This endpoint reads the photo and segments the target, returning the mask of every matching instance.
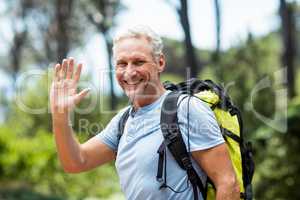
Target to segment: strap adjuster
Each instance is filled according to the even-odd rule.
[[[192,164],[190,158],[189,157],[185,157],[181,160],[183,164],[183,165],[186,170],[190,170],[192,168]]]

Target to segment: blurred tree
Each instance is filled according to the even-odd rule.
[[[220,1],[218,0],[214,0],[215,10],[215,17],[216,33],[216,47],[215,51],[213,55],[213,60],[217,62],[219,61],[220,52],[221,42],[221,14]]]
[[[255,189],[256,199],[272,200],[273,199],[300,199],[300,194],[299,190],[300,184],[300,162],[299,158],[300,146],[300,139],[299,134],[300,128],[299,124],[300,116],[300,102],[298,97],[298,100],[289,105],[287,122],[288,124],[288,129],[286,133],[279,132],[267,127],[261,127],[255,132],[256,136],[256,147],[259,151],[257,157],[257,171],[255,179]]]
[[[225,52],[223,54],[220,61],[220,69],[222,74],[223,80],[218,80],[213,66],[207,65],[201,74],[200,78],[205,79],[209,78],[219,81],[230,95],[235,103],[241,110],[244,116],[246,137],[252,138],[251,133],[255,131],[262,123],[255,115],[251,106],[261,114],[267,117],[272,117],[275,109],[274,105],[274,101],[270,101],[270,97],[274,97],[274,89],[272,85],[254,94],[252,94],[254,88],[261,80],[267,77],[271,80],[277,70],[279,70],[279,62],[278,58],[280,51],[279,34],[273,33],[260,38],[254,38],[250,33],[247,40],[247,41],[229,49]]]
[[[8,76],[12,79],[11,84],[4,95],[12,97],[16,91],[16,81],[20,72],[33,68],[45,68],[49,66],[49,63],[56,61],[65,57],[71,48],[80,45],[80,41],[83,34],[78,31],[82,23],[78,23],[77,19],[80,18],[78,12],[73,12],[74,9],[72,1],[63,1],[59,0],[50,2],[39,0],[7,0],[2,3],[4,8],[1,14],[2,19],[9,25],[5,31],[10,33],[11,37],[3,38],[3,46],[6,46],[8,50],[4,49],[4,56],[8,61],[1,62]],[[5,107],[6,112],[2,112],[5,118],[10,118],[6,115],[11,111],[13,105],[10,103]]]
[[[296,52],[297,54],[296,59],[298,64],[300,64],[300,49],[299,51],[300,47],[300,5],[299,2],[296,6],[295,13],[296,31],[297,31],[296,35],[297,39],[297,52]]]
[[[295,69],[296,45],[296,33],[295,12],[296,4],[294,3],[287,3],[286,0],[280,0],[280,9],[279,9],[281,20],[281,29],[283,45],[282,62],[283,67],[287,67],[287,75],[286,73],[287,79],[288,95],[291,99],[292,98],[296,95],[295,86]]]
[[[75,1],[71,0],[58,0],[49,2],[40,0],[7,0],[4,4],[6,8],[7,17],[6,18],[12,25],[12,31],[13,35],[11,45],[5,44],[12,47],[7,56],[11,57],[11,63],[10,67],[16,72],[30,68],[33,66],[44,68],[48,67],[50,62],[57,62],[66,57],[71,48],[76,47],[81,44],[83,32],[81,30],[81,23],[78,23],[79,19],[82,19],[78,7],[74,6]],[[16,75],[14,72],[14,79],[16,79]]]
[[[218,0],[214,0],[215,13],[216,37],[216,47],[215,51],[212,55],[212,60],[214,67],[216,70],[216,76],[217,76],[219,80],[223,80],[222,74],[220,69],[219,61],[220,63],[220,57],[221,49],[220,51],[221,45],[221,14],[220,1]]]
[[[275,32],[262,37],[256,38],[250,34],[246,42],[242,42],[223,52],[219,59],[220,66],[219,71],[223,78],[219,79],[212,61],[211,60],[213,51],[205,51],[194,48],[195,54],[201,58],[203,69],[200,75],[202,79],[224,80],[224,85],[236,104],[242,109],[245,123],[246,136],[254,140],[255,154],[257,166],[255,177],[255,191],[257,199],[299,199],[300,174],[298,154],[300,145],[299,134],[299,115],[300,111],[299,102],[288,106],[288,128],[287,133],[280,133],[269,128],[255,116],[254,110],[267,117],[272,118],[276,110],[274,103],[276,89],[272,86],[259,92],[251,99],[253,89],[264,77],[272,77],[279,68],[279,55],[281,54],[280,35]],[[24,185],[33,193],[23,199],[42,199],[49,197],[44,194],[57,195],[63,199],[82,199],[97,196],[107,199],[110,194],[119,190],[115,173],[112,165],[107,165],[89,173],[77,175],[68,175],[63,172],[58,162],[52,137],[50,131],[50,115],[47,111],[43,114],[35,115],[22,111],[15,101],[11,101],[13,106],[6,124],[0,127],[0,198],[9,198],[9,191],[22,194],[24,190],[10,190],[9,186]],[[12,4],[15,10],[20,6],[27,9],[25,18],[18,14],[19,19],[15,18],[10,20],[14,24],[16,32],[12,31],[12,37],[9,41],[13,44],[14,33],[21,33],[24,27],[28,30],[26,34],[15,41],[18,47],[20,63],[19,71],[32,65],[46,67],[49,62],[56,60],[59,53],[67,55],[70,49],[83,44],[82,36],[86,36],[89,27],[85,20],[94,21],[98,32],[107,34],[107,48],[111,51],[111,42],[110,33],[113,26],[110,20],[103,22],[103,14],[110,17],[115,15],[107,4],[103,5],[106,9],[102,10],[95,5],[101,5],[104,1],[81,1],[79,7],[79,1],[72,1],[15,0],[6,1],[6,5]],[[104,114],[99,111],[100,106],[105,107],[111,102],[109,97],[104,97],[104,101],[94,106],[91,112],[85,114],[75,113],[74,128],[81,141],[85,140],[99,132],[110,119],[112,114]],[[48,76],[44,75],[41,80],[29,80],[21,90],[21,101],[31,109],[48,108]],[[186,73],[182,67],[186,64],[182,58],[186,52],[181,42],[164,38],[165,42],[168,68],[166,74],[162,76],[162,80],[180,81],[182,75]],[[91,93],[91,97],[86,99],[79,107],[85,108],[89,106],[91,100],[95,95]],[[63,37],[68,37],[66,47],[58,47],[57,41],[64,42]],[[66,15],[67,22],[57,22],[58,15]],[[57,29],[66,23],[68,28],[59,33]],[[60,2],[61,10],[72,9],[65,13],[56,9]],[[107,29],[97,28],[102,21]],[[80,124],[79,119],[85,119],[84,124]],[[101,187],[91,187],[91,185],[101,185]],[[112,0],[107,3],[120,3]],[[16,199],[24,198],[19,194]],[[175,76],[169,73],[175,73],[181,76]],[[95,34],[92,30],[89,34]],[[81,27],[85,26],[84,32]]]
[[[27,15],[30,9],[30,3],[29,5],[27,1],[20,2],[22,1],[6,1],[6,8],[5,13],[12,19],[15,21],[11,21],[12,39],[10,43],[9,41],[8,47],[9,45],[9,50],[8,55],[10,62],[9,66],[7,70],[12,75],[13,83],[14,84],[17,78],[17,76],[21,68],[22,55],[25,43],[26,43],[28,31],[28,27],[26,21]]]
[[[35,195],[41,194],[41,199],[45,199],[56,196],[65,199],[82,199],[94,196],[101,197],[107,200],[109,195],[120,191],[116,175],[113,164],[109,164],[93,171],[76,175],[65,174],[62,169],[59,163],[51,130],[50,115],[48,105],[48,87],[51,80],[47,80],[49,76],[46,72],[42,77],[28,81],[19,88],[18,95],[11,103],[12,109],[5,124],[0,126],[0,200],[2,196],[12,199],[23,199],[26,193],[31,196],[26,199],[34,199]],[[107,97],[102,97],[100,105],[99,96],[91,92],[90,96],[83,101],[76,109],[89,110],[88,112],[76,112],[74,117],[73,126],[77,137],[82,142],[100,132],[111,119],[113,113],[100,113],[100,106],[106,107],[109,101]],[[11,191],[11,193],[19,191],[23,192],[15,198],[13,194],[5,193],[5,191]],[[91,187],[91,185],[102,185],[102,187]],[[87,77],[83,77],[81,81],[87,80]]]
[[[44,130],[38,130],[35,137],[28,137],[21,134],[17,134],[13,129],[3,125],[0,129],[0,198],[15,200],[19,199],[32,200],[39,193],[41,198],[36,198],[37,200],[58,198],[63,199],[71,199],[78,200],[90,197],[108,198],[112,194],[120,191],[116,175],[112,165],[108,164],[92,171],[75,175],[65,173],[62,169],[58,160],[52,135]],[[19,195],[8,194],[20,191]],[[27,192],[27,198],[23,197]]]
[[[180,20],[181,26],[183,30],[185,38],[184,40],[185,48],[185,57],[187,66],[186,67],[188,71],[190,73],[188,78],[195,77],[197,77],[198,73],[202,68],[201,62],[198,62],[194,46],[193,46],[190,28],[190,24],[188,14],[188,2],[190,1],[183,0],[179,0],[179,4],[178,6],[172,5],[171,1],[166,1],[173,6],[175,10],[176,10]]]
[[[56,49],[57,55],[57,60],[60,61],[65,58],[66,58],[70,48],[70,41],[69,32],[71,31],[70,22],[72,16],[73,8],[73,0],[56,0],[55,3],[55,16],[54,20],[55,28],[55,36],[57,44],[57,51]]]
[[[67,57],[70,50],[81,45],[82,43],[83,35],[87,32],[82,32],[84,22],[82,18],[82,14],[76,3],[78,3],[77,1],[69,0],[57,0],[49,2],[40,0],[34,3],[36,9],[32,12],[33,22],[33,26],[37,29],[38,33],[33,34],[33,39],[37,39],[40,41],[36,42],[32,41],[32,48],[35,55],[33,55],[38,63],[43,66],[48,67],[49,63],[56,62],[61,62],[63,58]]]
[[[183,47],[181,42],[167,38],[163,38],[164,46],[164,53],[166,57],[166,67],[165,72],[170,73],[172,73],[178,75],[183,77],[181,78],[185,78],[186,73],[187,73],[185,68],[183,66],[187,65],[186,64],[185,60],[183,59],[185,52],[184,47]]]
[[[14,92],[16,88],[16,81],[19,74],[22,68],[23,60],[23,56],[26,44],[28,41],[28,27],[27,22],[28,14],[31,8],[31,4],[26,1],[16,1],[18,0],[8,1],[8,0],[4,2],[5,7],[4,12],[5,16],[9,16],[10,20],[11,35],[11,39],[5,40],[3,41],[4,47],[6,44],[8,50],[6,56],[8,61],[7,63],[3,62],[1,63],[4,65],[4,69],[7,75],[12,79],[10,87],[10,91]],[[6,119],[8,114],[11,109],[11,105],[12,104],[8,103],[4,106],[2,114],[3,119]],[[9,91],[6,89],[2,91],[3,96],[0,100],[9,101],[8,98]]]
[[[53,72],[49,70],[49,74],[46,73],[39,77],[33,78],[29,81],[24,81],[18,88],[15,98],[10,101],[11,109],[8,114],[6,124],[10,127],[14,127],[16,133],[32,137],[35,136],[38,130],[45,130],[51,133],[52,129],[51,118],[48,102],[49,96],[49,89],[51,81],[49,78]],[[74,130],[78,133],[84,135],[86,139],[91,137],[100,132],[110,120],[113,113],[101,113],[101,108],[106,108],[109,104],[108,96],[101,96],[93,91],[91,91],[89,97],[85,98],[81,104],[76,107],[72,120]],[[87,82],[88,77],[82,77],[80,82]],[[80,91],[83,88],[79,88]]]
[[[10,50],[11,61],[10,68],[12,69],[13,73],[12,72],[14,83],[15,83],[17,76],[18,72],[19,72],[21,67],[20,65],[22,56],[22,52],[25,41],[26,40],[27,30],[21,31],[22,32],[17,32],[14,27],[13,43]]]
[[[187,74],[187,70],[182,66],[186,66],[186,60],[182,59],[185,55],[186,51],[182,44],[182,41],[175,40],[168,38],[163,38],[164,46],[164,51],[166,58],[166,64],[167,66],[165,71],[168,73],[172,73],[182,77],[182,78],[186,79]],[[211,57],[212,52],[209,50],[202,50],[195,48],[195,51],[196,55],[202,59],[202,65],[203,67],[207,65],[211,62]]]
[[[115,16],[124,8],[120,2],[120,0],[104,0],[100,1],[96,0],[89,0],[87,1],[81,1],[83,9],[89,21],[95,26],[97,31],[102,34],[105,42],[107,53],[107,59],[109,66],[110,93],[111,97],[111,102],[110,106],[113,111],[116,109],[117,103],[117,98],[115,94],[114,87],[115,89],[114,82],[114,70],[112,60],[112,39],[109,31],[113,28],[114,24]]]

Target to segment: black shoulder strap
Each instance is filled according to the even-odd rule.
[[[131,108],[129,107],[122,115],[119,121],[118,128],[118,142],[122,136],[124,131],[125,125],[129,116],[130,110]]]
[[[178,122],[177,111],[177,103],[181,93],[177,91],[171,91],[166,97],[163,103],[161,111],[161,128],[164,139],[164,142],[180,167],[187,172],[188,178],[193,186],[194,198],[196,200],[198,200],[198,193],[197,186],[203,196],[203,199],[206,199],[206,191],[203,184],[194,168],[193,168],[190,156],[187,151],[185,144],[182,137]]]

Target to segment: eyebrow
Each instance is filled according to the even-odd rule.
[[[116,60],[117,65],[119,63],[125,62],[123,58]]]
[[[128,59],[134,59],[132,60],[137,59],[142,59],[146,60],[148,58],[142,55],[138,55],[136,54],[128,57],[121,56],[120,58],[117,58],[116,62],[121,62]]]

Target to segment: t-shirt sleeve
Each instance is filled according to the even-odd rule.
[[[101,141],[114,151],[117,151],[118,146],[118,142],[119,122],[123,114],[128,108],[127,106],[126,108],[122,109],[119,113],[115,115],[107,125],[101,132],[96,135],[99,139]]]
[[[190,152],[195,151],[208,149],[216,146],[225,142],[221,134],[220,129],[213,112],[209,106],[199,99],[195,97],[188,97],[186,96],[181,98],[181,102],[179,98],[178,118],[179,126],[185,143],[188,149],[190,146]],[[187,119],[189,114],[189,120]]]

